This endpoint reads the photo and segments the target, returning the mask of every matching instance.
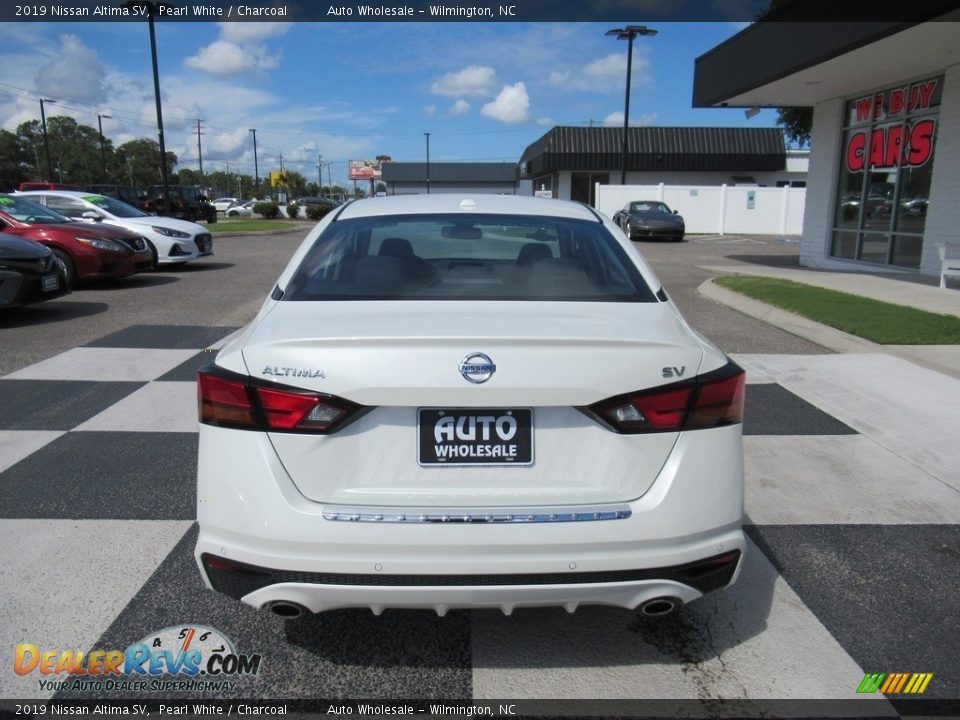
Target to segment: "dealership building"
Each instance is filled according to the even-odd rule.
[[[431,163],[413,162],[391,162],[382,164],[382,180],[386,185],[388,194],[457,193],[510,194],[521,194],[530,195],[529,183],[520,180],[516,163],[438,162]]]
[[[627,137],[626,184],[643,186],[659,184],[697,186],[747,185],[776,187],[788,186],[803,187],[806,180],[806,153],[788,153],[780,128],[654,127],[629,127]],[[526,148],[520,160],[521,176],[532,180],[534,192],[549,193],[555,198],[584,202],[595,206],[596,185],[620,184],[622,161],[623,128],[560,126],[551,129]]]
[[[788,13],[803,4],[795,3],[770,21],[757,22],[696,60],[693,103],[695,107],[813,107],[813,121],[800,261],[805,266],[851,270],[906,269],[939,276],[938,243],[960,242],[960,21],[960,13],[936,14],[922,22],[878,21],[860,23],[792,21]],[[954,3],[919,3],[918,7],[943,7]]]

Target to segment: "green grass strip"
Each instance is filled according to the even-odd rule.
[[[960,318],[875,300],[865,297],[776,278],[745,276],[725,276],[714,279],[716,284],[776,307],[787,310],[821,323],[880,344],[901,345],[947,345],[960,344]]]
[[[216,223],[205,225],[212,234],[231,232],[265,232],[290,229],[291,227],[302,228],[307,227],[301,222],[279,219],[243,219],[237,220],[232,219],[221,219]]]

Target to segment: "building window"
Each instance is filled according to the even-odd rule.
[[[596,184],[604,185],[609,184],[609,173],[586,173],[574,172],[571,176],[571,200],[588,204],[595,207],[595,188]]]
[[[943,79],[939,77],[890,88],[851,100],[847,102],[838,192],[833,228],[832,256],[866,262],[918,268],[929,195]]]

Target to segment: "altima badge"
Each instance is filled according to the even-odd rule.
[[[266,375],[270,375],[278,377],[286,377],[325,378],[323,371],[319,369],[309,368],[279,367],[281,366],[266,366],[261,374]]]
[[[493,375],[496,370],[496,366],[493,362],[490,357],[482,353],[472,353],[464,358],[459,365],[459,371],[464,378],[469,382],[476,384],[484,383]]]

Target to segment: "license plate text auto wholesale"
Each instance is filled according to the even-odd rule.
[[[418,412],[418,463],[424,466],[446,465],[530,465],[533,461],[533,445],[532,440],[533,414],[531,409],[475,408],[456,408],[448,409],[420,408]]]

